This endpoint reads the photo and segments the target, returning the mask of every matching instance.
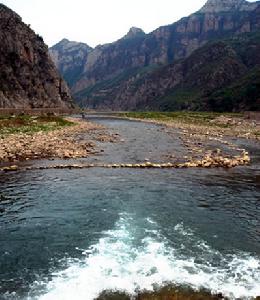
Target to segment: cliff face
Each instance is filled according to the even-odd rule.
[[[70,87],[72,87],[84,70],[84,65],[89,53],[91,52],[92,48],[87,45],[83,43],[79,43],[65,39],[64,39],[48,50],[53,61],[65,80],[67,81]]]
[[[52,61],[49,56],[47,47],[40,36],[36,35],[27,25],[23,23],[21,18],[15,13],[4,5],[0,4],[0,96],[0,108],[24,108],[61,107],[65,108],[74,106],[67,85],[59,75]]]
[[[89,54],[88,58],[85,62],[84,70],[77,82],[72,86],[72,92],[75,93],[80,91],[103,80],[111,78],[121,73],[130,68],[143,66],[149,63],[147,60],[146,49],[144,45],[144,40],[146,39],[146,35],[138,34],[129,36],[129,32],[125,37],[116,42],[111,44],[103,45],[97,47],[91,52]]]
[[[144,34],[140,29],[136,30],[130,30],[130,34],[123,38],[111,44],[99,46],[92,50],[84,61],[84,67],[83,71],[71,85],[71,89],[75,97],[80,104],[84,106],[107,107],[110,93],[118,102],[113,104],[118,109],[123,109],[120,103],[127,103],[127,109],[133,109],[137,105],[131,97],[122,96],[120,89],[122,82],[128,84],[134,74],[142,74],[155,68],[173,63],[181,59],[185,59],[191,55],[194,51],[207,44],[208,42],[257,31],[260,27],[260,2],[250,3],[244,0],[208,0],[201,10],[171,25],[161,27],[149,34]],[[143,91],[138,91],[145,97]],[[167,81],[171,81],[170,77]]]
[[[118,77],[115,80],[102,82],[98,87],[92,87],[89,91],[89,95],[83,103],[90,107],[109,110],[179,110],[183,109],[192,110],[238,111],[241,110],[260,110],[260,31],[252,34],[243,34],[237,37],[208,44],[195,51],[187,58],[165,66],[149,69],[145,72],[139,69],[129,75],[127,79]]]

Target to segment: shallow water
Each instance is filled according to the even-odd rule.
[[[220,169],[150,170],[126,169],[40,170],[0,175],[0,299],[94,299],[104,290],[115,289],[134,294],[138,291],[168,284],[187,285],[196,289],[205,288],[214,293],[221,292],[228,297],[244,299],[260,295],[260,171],[259,146],[251,142],[239,141],[249,147],[253,156],[253,164],[248,167],[241,167],[229,170]],[[113,128],[125,139],[125,143],[100,145],[105,151],[105,155],[89,158],[93,160],[112,162],[141,161],[146,158],[156,161],[173,150],[181,150],[176,133],[176,141],[160,130],[158,126],[136,122],[99,118],[97,122]]]

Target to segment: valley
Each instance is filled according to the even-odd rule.
[[[260,294],[260,84],[260,2],[241,0],[207,0],[201,7],[169,24],[158,27],[148,32],[127,23],[128,18],[149,25],[167,8],[173,14],[186,3],[145,2],[125,1],[122,6],[112,0],[101,3],[79,0],[75,2],[65,1],[58,5],[56,1],[4,0],[0,4],[0,300],[259,300]],[[97,34],[109,35],[107,29],[118,32],[123,28],[118,39],[92,47]],[[61,40],[50,48],[46,43]]]

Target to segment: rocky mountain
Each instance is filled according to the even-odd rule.
[[[34,33],[30,26],[23,23],[21,17],[11,10],[2,4],[0,4],[0,96],[0,108],[24,108],[61,107],[65,108],[73,106],[71,95],[66,83],[60,76],[48,53],[48,48],[44,43],[42,38]]]
[[[141,29],[136,27],[131,27],[129,31],[123,38],[124,39],[130,39],[138,37],[143,37],[145,36],[145,32]]]
[[[66,80],[71,88],[76,82],[84,70],[84,64],[88,57],[88,55],[93,49],[86,44],[70,41],[67,39],[63,39],[63,40],[51,48],[50,48],[49,52],[52,59],[56,66],[63,76],[64,79]]]
[[[90,92],[91,97],[87,99],[88,106],[98,109],[113,110],[203,110],[226,111],[253,110],[260,110],[260,30],[259,32],[248,34],[243,34],[233,38],[210,43],[193,52],[189,57],[168,65],[144,71],[137,70],[137,72],[130,74],[128,79],[119,77],[112,80],[103,82],[97,87],[93,87]]]
[[[148,34],[144,34],[141,29],[131,29],[129,33],[121,39],[113,43],[97,47],[89,52],[84,62],[84,68],[81,74],[71,83],[71,89],[77,101],[83,106],[112,109],[136,109],[144,107],[139,101],[139,97],[132,97],[134,92],[130,92],[128,86],[134,87],[143,99],[148,97],[145,107],[153,107],[152,103],[153,97],[149,92],[147,97],[142,90],[143,86],[130,83],[136,81],[136,77],[141,78],[154,72],[154,76],[158,79],[158,70],[163,66],[167,67],[170,64],[186,59],[197,50],[210,42],[231,37],[238,36],[242,34],[255,32],[260,29],[260,1],[252,3],[242,0],[208,0],[201,10],[170,25],[161,27]],[[172,82],[172,73],[170,72],[166,82]],[[113,103],[109,100],[113,97]],[[120,92],[123,86],[124,91]]]

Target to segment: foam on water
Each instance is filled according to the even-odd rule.
[[[206,243],[196,238],[192,231],[179,224],[173,229],[177,239],[184,242],[175,245],[164,237],[153,220],[147,219],[142,230],[136,225],[134,219],[130,215],[122,214],[114,229],[104,233],[104,237],[100,239],[98,243],[84,252],[85,259],[81,261],[72,261],[67,269],[53,274],[53,279],[47,284],[45,294],[39,297],[40,300],[72,300],[88,300],[95,299],[103,290],[113,290],[124,291],[133,295],[138,291],[147,290],[152,290],[156,287],[170,283],[180,285],[188,285],[197,290],[201,288],[209,289],[213,293],[221,292],[232,299],[238,298],[249,299],[260,294],[260,263],[259,259],[244,253],[228,255],[224,255],[213,249]]]

